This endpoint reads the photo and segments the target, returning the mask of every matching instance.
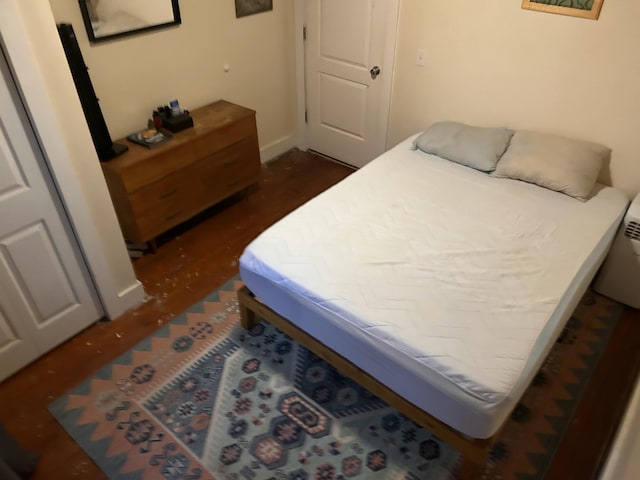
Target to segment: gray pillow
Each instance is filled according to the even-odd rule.
[[[528,131],[517,131],[513,137],[508,149],[499,161],[493,176],[520,180],[538,185],[552,190],[559,191],[583,201],[587,199],[592,191],[596,182],[604,161],[609,157],[611,150],[607,147],[599,144],[552,135]]]
[[[437,122],[416,138],[413,143],[415,147],[427,153],[436,155],[448,160],[479,170],[487,172],[493,171],[498,161],[505,151],[514,132],[505,128],[487,128],[471,126],[456,122]]]

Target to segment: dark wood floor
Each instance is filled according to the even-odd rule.
[[[0,385],[0,421],[24,447],[39,453],[42,457],[34,479],[100,479],[106,477],[71,439],[47,411],[48,404],[100,368],[127,350],[237,273],[239,257],[245,246],[264,229],[295,208],[351,173],[349,168],[313,155],[294,151],[263,167],[260,182],[247,193],[213,209],[159,239],[157,253],[134,260],[134,268],[149,297],[145,303],[115,321],[98,323],[33,363]],[[640,313],[628,309],[623,315],[600,365],[591,382],[588,391],[556,457],[556,461],[546,478],[561,479],[592,479],[603,459],[633,385],[633,380],[640,364]]]

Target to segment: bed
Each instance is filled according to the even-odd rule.
[[[511,131],[504,147],[494,150],[495,164],[472,169],[444,147],[435,149],[441,156],[430,153],[428,148],[416,148],[421,136],[409,138],[267,229],[247,247],[240,259],[240,273],[245,286],[239,293],[243,325],[250,329],[258,319],[266,319],[460,451],[465,459],[460,475],[471,478],[484,460],[501,428],[530,383],[606,255],[628,204],[625,194],[590,180],[589,195],[581,197],[520,180],[499,165],[512,147],[517,155],[519,145]],[[461,154],[468,156],[470,143]],[[461,142],[459,134],[449,140]]]

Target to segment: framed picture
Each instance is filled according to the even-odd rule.
[[[94,43],[134,34],[181,24],[181,19],[178,0],[79,0],[79,5],[90,42]]]
[[[236,16],[238,18],[255,14],[273,10],[273,0],[235,0]]]
[[[604,0],[522,0],[522,8],[527,9],[545,12],[579,17],[597,20],[599,16],[602,6]]]

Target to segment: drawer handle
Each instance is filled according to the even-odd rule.
[[[160,199],[165,199],[173,195],[177,192],[177,188],[174,188],[161,194],[159,196]]]
[[[174,219],[178,217],[182,212],[181,211],[177,211],[177,212],[171,214],[165,217],[165,221],[169,221]]]
[[[240,159],[240,157],[233,157],[226,159],[223,163],[223,165],[228,166],[238,162]]]

